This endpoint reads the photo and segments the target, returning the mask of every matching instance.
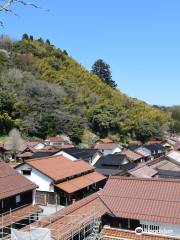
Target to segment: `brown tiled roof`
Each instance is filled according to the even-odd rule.
[[[98,141],[100,143],[113,143],[113,141],[111,139],[107,138],[103,138]]]
[[[27,160],[26,163],[31,166],[48,176],[55,181],[79,174],[84,173],[86,172],[95,169],[91,165],[82,160],[72,161],[67,158],[63,156],[52,156],[50,157],[42,158],[30,160]]]
[[[72,144],[65,144],[63,145],[62,145],[59,147],[63,149],[68,148],[72,148],[76,147]]]
[[[180,224],[180,180],[150,179],[137,178],[117,177],[110,177],[104,188],[101,193],[100,197],[113,214],[118,217],[125,218],[140,220],[151,221],[155,221],[174,224]]]
[[[13,223],[18,222],[26,218],[30,217],[34,214],[35,214],[39,213],[43,211],[39,206],[35,205],[27,205],[20,208],[13,210],[11,213],[9,212],[0,215],[0,229],[3,223],[4,228],[12,224]]]
[[[109,227],[105,228],[101,231],[101,239],[104,240],[116,240],[120,239],[127,240],[176,240],[180,239],[180,237],[170,236],[151,233],[143,233],[142,235],[138,235],[133,231],[117,229],[113,228],[107,228]]]
[[[23,176],[17,173],[16,172],[13,168],[9,166],[9,164],[2,162],[0,162],[0,199],[3,199],[20,193],[31,190],[36,188],[37,186],[29,180]]]
[[[100,217],[104,215],[108,210],[99,197],[98,193],[95,193],[91,195],[79,201],[78,201],[62,210],[59,211],[51,216],[42,218],[41,220],[33,224],[31,224],[31,227],[44,227],[49,228],[51,229],[52,237],[55,240],[59,240],[64,239],[73,232],[74,233],[78,232],[79,230],[82,226],[86,226],[90,223],[95,219]],[[24,230],[28,229],[26,227]]]
[[[83,176],[78,177],[62,183],[56,184],[54,185],[57,187],[68,193],[72,193],[87,187],[99,182],[106,179],[106,177],[97,172],[93,172],[88,174],[87,174]]]
[[[98,143],[93,147],[96,149],[100,149],[98,150],[105,149],[107,150],[112,149],[118,147],[119,147],[119,145],[115,143]]]
[[[48,145],[44,146],[45,147],[39,150],[35,150],[36,152],[38,151],[41,152],[39,151],[44,152],[50,152],[54,153],[58,152],[58,150],[66,148],[72,148],[75,146],[71,144],[63,144],[65,145],[60,145],[52,146]]]
[[[125,156],[131,161],[135,161],[143,157],[139,154],[128,149],[126,150],[124,150],[121,154],[127,155]]]
[[[162,142],[163,141],[157,140],[150,140],[145,144],[161,144]]]
[[[21,158],[32,157],[33,154],[30,152],[23,152],[25,153],[17,154],[17,157]]]
[[[65,141],[64,138],[60,137],[50,137],[46,140],[52,142],[64,142]]]

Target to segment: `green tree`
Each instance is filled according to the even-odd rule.
[[[92,126],[92,127],[94,131],[99,133],[99,135],[103,136],[107,136],[109,131],[111,131],[117,127],[116,111],[113,107],[113,106],[102,104],[97,106],[96,106],[91,115],[90,119]]]
[[[111,72],[110,67],[110,65],[105,62],[101,59],[98,60],[93,64],[92,69],[92,73],[94,73],[96,75],[103,81],[107,84],[114,88],[117,86],[117,85],[114,80],[112,80]]]
[[[46,41],[46,44],[51,45],[50,40],[48,38]]]
[[[29,37],[27,33],[24,33],[22,37],[22,40],[29,40]]]

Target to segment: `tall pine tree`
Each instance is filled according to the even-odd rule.
[[[99,78],[107,84],[114,88],[117,86],[117,85],[114,80],[112,80],[111,72],[110,67],[110,65],[105,62],[101,59],[99,59],[93,64],[92,69],[92,73],[96,74]]]

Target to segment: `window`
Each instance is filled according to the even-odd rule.
[[[32,169],[28,168],[30,169],[22,169],[21,171],[23,175],[31,175],[31,173]]]
[[[159,231],[159,226],[155,225],[153,225],[141,224],[141,226],[144,232],[151,232],[158,233]]]
[[[18,202],[19,204],[21,200],[21,196],[19,195],[18,195],[16,197],[16,205]]]

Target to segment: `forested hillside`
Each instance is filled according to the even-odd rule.
[[[147,140],[150,136],[157,137],[161,136],[164,129],[171,120],[169,114],[158,110],[140,101],[132,99],[119,91],[110,87],[100,80],[97,76],[86,70],[83,66],[79,64],[64,51],[56,48],[48,40],[44,42],[42,39],[34,40],[32,36],[24,35],[21,41],[13,41],[7,37],[1,37],[0,42],[0,135],[7,134],[10,129],[15,126],[19,128],[24,135],[44,138],[48,135],[55,135],[59,133],[64,133],[70,136],[75,143],[81,142],[84,133],[89,132],[93,132],[99,136],[104,136],[108,135],[114,139],[126,142],[131,139],[139,139],[143,141]]]

